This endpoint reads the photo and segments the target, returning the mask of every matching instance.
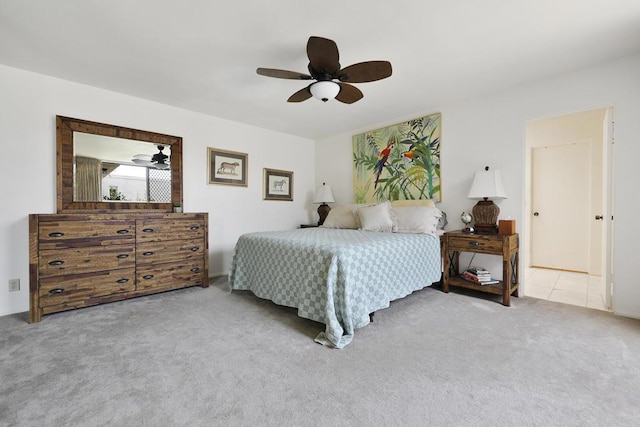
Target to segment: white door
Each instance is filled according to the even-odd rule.
[[[534,148],[532,152],[532,176],[531,261],[532,266],[584,272],[589,272],[590,242],[590,219],[591,207],[590,196],[591,144],[586,142]]]

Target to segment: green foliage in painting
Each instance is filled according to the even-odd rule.
[[[354,202],[359,203],[387,200],[410,199],[428,199],[441,200],[440,183],[440,133],[441,115],[437,113],[384,128],[356,135],[353,138],[354,174]]]

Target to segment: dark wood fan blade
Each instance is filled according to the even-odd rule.
[[[392,72],[392,68],[390,62],[386,61],[369,61],[365,62],[359,63],[347,67],[341,70],[338,74],[338,79],[343,82],[358,83],[377,81],[391,76]]]
[[[277,78],[288,79],[305,80],[309,80],[313,78],[309,75],[292,71],[264,68],[257,68],[256,72],[260,75]]]
[[[340,69],[338,48],[335,42],[329,39],[313,36],[309,38],[307,46],[307,55],[309,59],[311,68],[321,74],[327,74],[332,75]]]
[[[312,95],[309,89],[310,85],[298,91],[292,95],[288,98],[287,102],[301,102],[306,100],[310,98]]]
[[[335,99],[346,104],[350,104],[354,103],[363,98],[363,93],[356,87],[346,83],[338,83],[340,86],[340,91]]]

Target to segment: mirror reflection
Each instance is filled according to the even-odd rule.
[[[170,163],[171,159],[171,146],[152,143],[73,131],[74,172],[73,200],[80,202],[153,202],[166,203],[171,202],[172,192],[172,184]]]

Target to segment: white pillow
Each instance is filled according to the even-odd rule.
[[[345,229],[358,229],[359,227],[356,216],[354,214],[354,209],[360,207],[367,206],[362,204],[349,204],[347,205],[337,205],[332,208],[329,213],[322,226],[326,228]]]
[[[394,222],[391,210],[391,205],[388,201],[371,206],[359,208],[356,210],[356,214],[359,220],[361,230],[383,232],[392,232],[394,228]]]
[[[417,206],[415,207],[392,207],[392,211],[396,222],[396,232],[401,233],[421,233],[436,234],[437,227],[442,214],[440,210],[434,207]]]

